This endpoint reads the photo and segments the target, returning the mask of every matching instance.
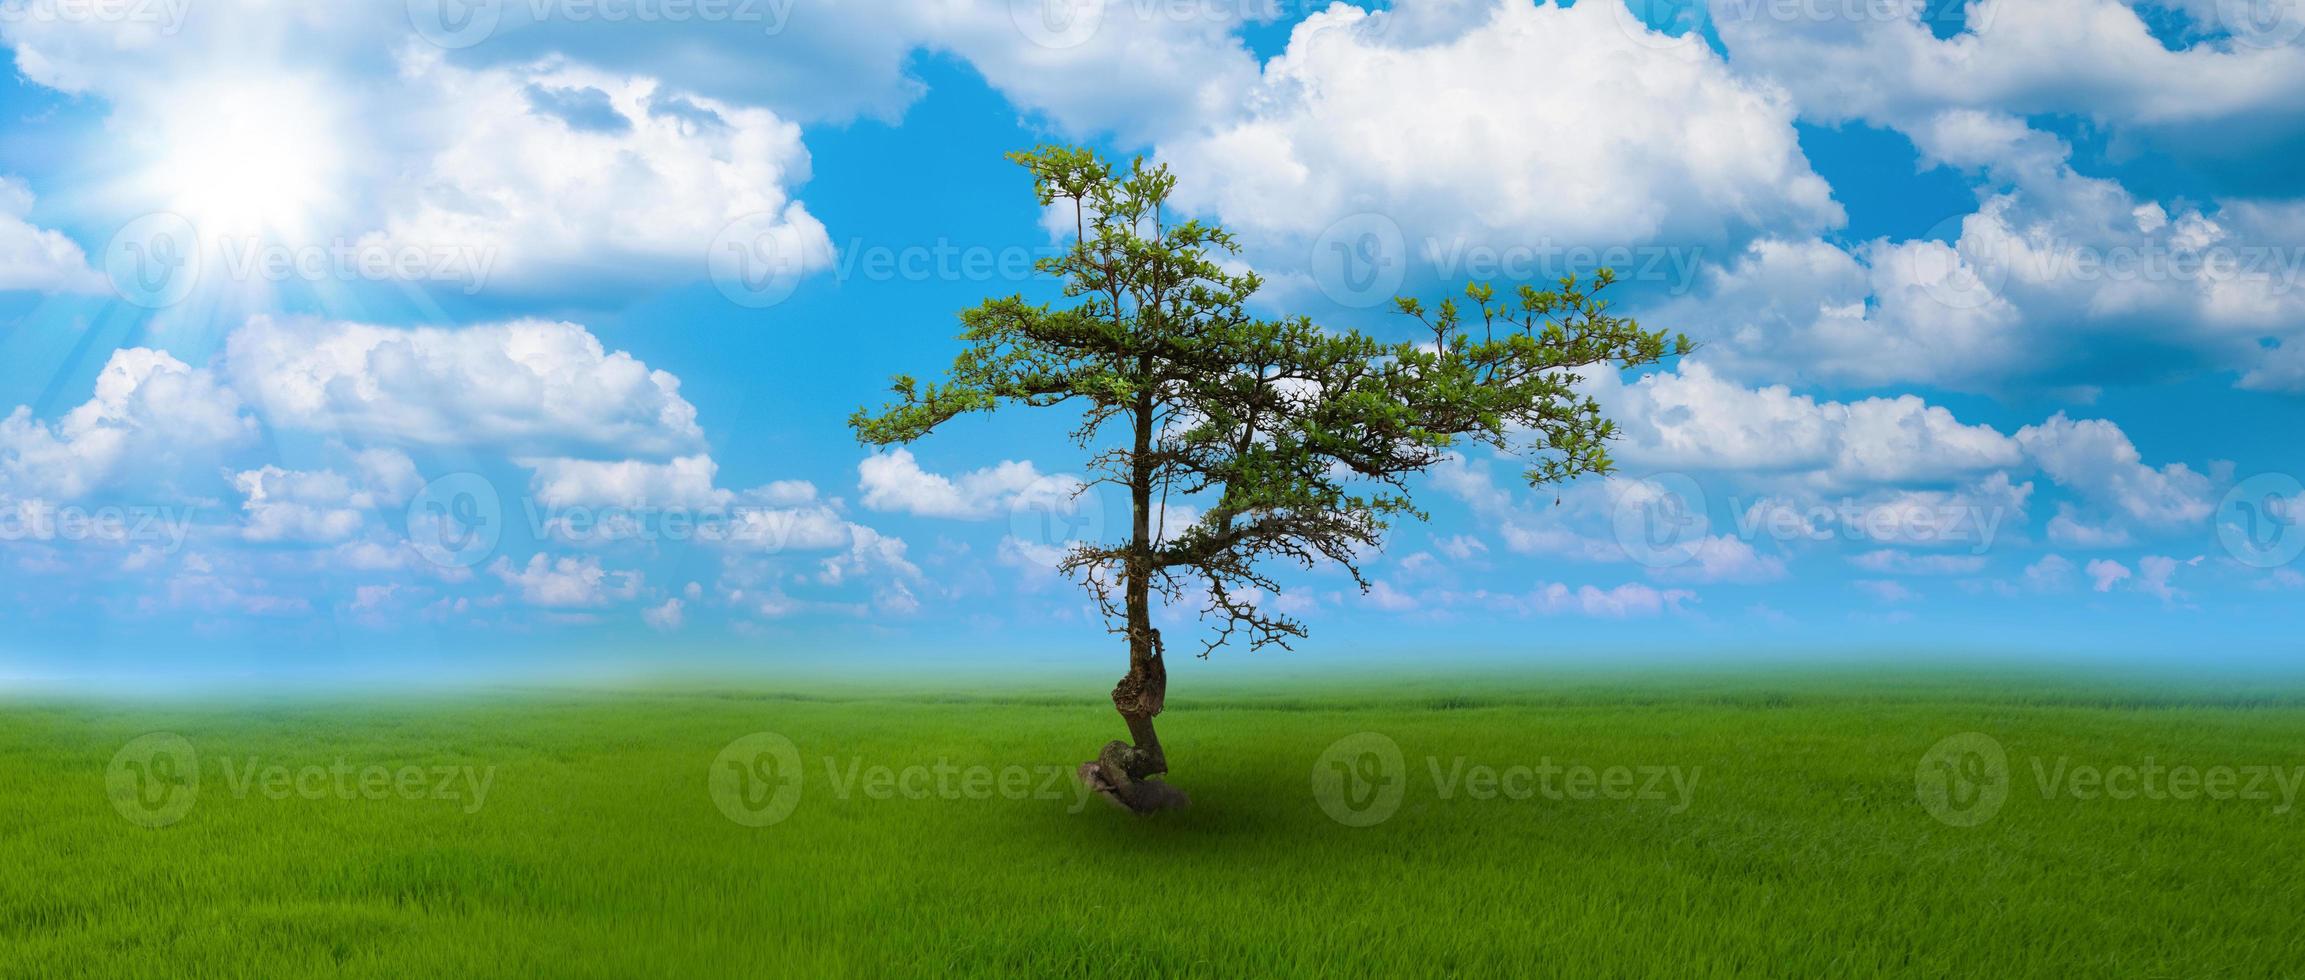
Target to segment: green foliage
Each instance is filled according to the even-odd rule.
[[[1408,481],[1468,442],[1526,458],[1532,486],[1608,471],[1612,423],[1576,387],[1587,371],[1635,368],[1687,351],[1688,342],[1612,314],[1600,294],[1615,280],[1605,268],[1586,281],[1566,277],[1548,291],[1522,284],[1507,301],[1481,282],[1430,310],[1414,298],[1396,301],[1431,336],[1398,343],[1317,325],[1307,317],[1259,318],[1245,308],[1261,280],[1225,266],[1238,247],[1229,232],[1196,220],[1174,222],[1165,209],[1175,178],[1139,159],[1121,172],[1088,150],[1053,146],[1011,156],[1032,173],[1041,205],[1070,202],[1077,232],[1072,246],[1036,267],[1064,284],[1065,305],[1028,303],[1020,296],[992,299],[962,314],[964,348],[941,383],[896,377],[894,402],[850,420],[861,441],[878,446],[913,441],[956,416],[1012,404],[1077,407],[1082,419],[1074,434],[1098,479],[1130,490],[1131,533],[1122,542],[1076,547],[1063,567],[1081,576],[1108,615],[1120,615],[1111,590],[1155,588],[1173,601],[1194,585],[1210,597],[1204,613],[1221,624],[1204,653],[1245,628],[1254,647],[1305,635],[1301,624],[1257,604],[1256,594],[1278,591],[1263,562],[1339,563],[1365,587],[1355,556],[1376,545],[1395,516],[1420,517]],[[1193,526],[1169,532],[1152,519],[1175,494],[1210,502]]]

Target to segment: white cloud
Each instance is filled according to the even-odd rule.
[[[636,597],[644,581],[640,572],[604,570],[598,557],[586,556],[553,558],[544,554],[532,555],[525,567],[516,566],[507,558],[498,558],[488,570],[517,590],[522,600],[531,605],[550,608],[575,608],[598,607]]]
[[[901,539],[882,534],[876,530],[862,525],[848,525],[848,549],[845,553],[824,559],[819,564],[819,581],[826,585],[837,585],[860,576],[877,572],[884,573],[903,579],[918,579],[921,570],[906,558],[907,544]]]
[[[1936,241],[1869,241],[1849,252],[1819,239],[1756,241],[1726,265],[1708,270],[1694,293],[1666,301],[1642,318],[1648,323],[1681,329],[1708,345],[1703,359],[1723,375],[1741,380],[1832,382],[1874,386],[1914,380],[1959,381],[2012,361],[2023,352],[2014,332],[2022,314],[2005,299],[1988,293],[1953,249]],[[1980,297],[1978,302],[1946,302],[1939,295]]]
[[[437,144],[408,162],[394,183],[374,189],[384,213],[371,239],[388,247],[463,248],[494,258],[490,283],[583,290],[623,281],[679,282],[703,279],[714,240],[741,217],[768,214],[751,232],[774,238],[779,256],[810,270],[828,267],[833,249],[825,230],[789,191],[808,178],[809,159],[796,126],[763,109],[743,108],[666,90],[652,78],[610,74],[559,61],[469,72],[429,58],[403,66],[399,100],[424,102]],[[571,115],[569,103],[589,111]]]
[[[981,519],[1002,515],[1022,496],[1049,483],[1028,461],[1011,460],[950,478],[922,469],[909,450],[900,447],[862,459],[858,466],[859,484],[865,508],[939,518]]]
[[[271,464],[234,475],[233,484],[244,498],[245,524],[240,533],[250,541],[332,543],[349,539],[363,528],[367,514],[384,505],[404,501],[406,486],[400,482],[398,464],[408,463],[407,458],[394,452],[389,456],[368,456],[383,472],[372,471],[372,475],[383,475],[393,482],[373,488],[330,470],[292,471]]]
[[[0,176],[0,290],[33,290],[47,292],[95,292],[103,289],[103,279],[89,266],[80,246],[58,232],[34,226],[27,220],[35,198],[23,179]]]
[[[2137,589],[2168,603],[2175,603],[2186,594],[2173,586],[2172,581],[2179,567],[2188,567],[2200,564],[2204,559],[2199,556],[2183,561],[2168,556],[2148,555],[2138,559]]]
[[[486,446],[531,456],[578,454],[671,456],[691,452],[703,445],[694,407],[679,395],[680,380],[668,372],[652,370],[625,351],[608,352],[590,332],[572,323],[529,320],[457,329],[384,327],[258,316],[231,334],[224,363],[235,386],[275,428],[319,432],[404,446]]]
[[[2125,433],[2113,423],[2104,419],[2070,420],[2061,412],[2042,423],[2020,429],[2015,437],[2048,476],[2114,517],[2154,527],[2182,526],[2206,520],[2214,506],[2210,479],[2179,462],[2155,468],[2143,463],[2141,454]],[[2061,514],[2067,539],[2081,544],[2093,537],[2071,514]]]
[[[521,461],[535,472],[531,488],[538,503],[549,507],[700,508],[722,505],[734,498],[732,493],[714,487],[718,466],[708,454],[695,454],[660,463],[637,460],[596,461],[573,459],[538,459]]]
[[[1923,5],[1843,7],[1862,16],[1744,17],[1735,12],[1774,7],[1715,0],[1713,21],[1737,65],[1772,77],[1795,92],[1806,117],[1829,123],[1855,118],[1897,127],[1947,110],[1982,109],[2025,115],[2066,114],[2091,118],[2126,140],[2146,140],[2159,152],[2213,164],[2245,161],[2305,132],[2305,117],[2292,96],[2305,82],[2305,50],[2278,34],[2305,23],[2305,10],[2290,2],[2253,6],[2190,0],[2157,5],[2164,17],[2183,7],[2193,20],[2191,36],[2172,46],[2149,30],[2138,5],[2117,0],[2032,0],[1935,8],[1956,16],[1968,12],[1967,30],[1941,40],[1917,16]],[[2227,15],[2262,21],[2277,33],[2259,35]],[[1908,16],[1892,20],[1876,14],[1900,9]],[[2231,28],[2237,38],[2204,39]]]
[[[1626,386],[1605,372],[1588,385],[1619,425],[1620,438],[1611,451],[1628,466],[1652,469],[1713,469],[1760,473],[1803,473],[1818,486],[1837,487],[1940,480],[2015,465],[2022,458],[2017,444],[1989,426],[1963,424],[1949,411],[1912,395],[1847,402],[1819,401],[1779,385],[1750,389],[1721,377],[1704,360],[1685,360],[1673,371],[1651,373]]]
[[[2023,579],[2025,586],[2037,592],[2061,592],[2071,587],[2075,568],[2071,561],[2057,554],[2048,554],[2025,568]]]
[[[239,533],[249,541],[330,544],[348,541],[367,527],[367,515],[405,504],[425,482],[410,457],[393,449],[370,449],[351,454],[348,476],[333,469],[291,470],[271,464],[233,474],[231,484],[242,497],[245,519]]]
[[[2133,576],[2131,570],[2120,563],[2109,559],[2095,559],[2087,563],[2085,570],[2094,590],[2101,593],[2111,591],[2116,584]]]
[[[1004,3],[903,4],[918,18],[923,43],[957,52],[1014,103],[1040,113],[1069,133],[1084,135],[1110,131],[1131,142],[1192,129],[1229,114],[1258,79],[1257,62],[1232,32],[1240,23],[1239,14],[1257,9],[1255,4],[1211,3],[1144,3],[1133,0],[1084,0],[1078,4]],[[1056,16],[1062,26],[1051,28],[1043,16]]]
[[[103,489],[135,484],[154,492],[172,487],[179,474],[223,449],[252,440],[255,423],[241,413],[239,398],[208,370],[194,368],[164,352],[142,347],[116,350],[98,374],[92,397],[51,424],[34,419],[28,407],[19,407],[0,422],[0,494],[73,500]]]
[[[2010,116],[1962,110],[1944,113],[1908,127],[1929,158],[1975,174],[1988,191],[1972,213],[1950,216],[1923,239],[1872,239],[1846,251],[1814,239],[1758,242],[1726,268],[1711,271],[1695,294],[1659,304],[1649,323],[1682,325],[1711,346],[1705,356],[1729,376],[1876,385],[1924,383],[1988,392],[2010,386],[2090,386],[2116,382],[2151,382],[2202,370],[2237,371],[2246,387],[2285,390],[2304,375],[2286,364],[2305,337],[2305,253],[2295,246],[2305,212],[2252,201],[2173,206],[2139,198],[2114,181],[2077,174],[2067,144]]]
[[[1935,575],[1973,574],[1982,570],[1988,562],[1983,555],[1916,555],[1908,551],[1893,549],[1881,549],[1856,555],[1849,560],[1858,567],[1883,574]]]
[[[685,623],[684,602],[681,598],[672,598],[666,600],[663,604],[643,610],[643,619],[651,628],[664,632],[672,632],[680,630]]]
[[[1178,171],[1180,205],[1219,216],[1230,228],[1280,248],[1301,267],[1310,246],[1331,223],[1360,212],[1378,212],[1399,223],[1414,253],[1427,239],[1498,246],[1534,245],[1536,234],[1565,245],[1740,241],[1762,231],[1809,231],[1839,225],[1843,212],[1803,157],[1793,126],[1794,108],[1779,88],[1746,80],[1711,55],[1692,58],[1640,42],[1603,2],[1560,7],[1499,0],[1484,18],[1455,34],[1388,38],[1369,23],[1383,17],[1341,4],[1312,15],[1293,28],[1287,50],[1265,65],[1260,85],[1232,97],[1248,112],[1160,142],[1158,156]]]
[[[1783,579],[1788,573],[1783,559],[1776,556],[1759,554],[1748,541],[1728,535],[1711,535],[1699,541],[1686,561],[1654,569],[1653,574],[1661,580],[1684,582],[1755,584]]]
[[[1435,548],[1452,560],[1458,562],[1467,562],[1487,553],[1488,549],[1487,545],[1474,536],[1461,535],[1451,535],[1437,539],[1434,543]]]
[[[1518,597],[1514,604],[1527,611],[1550,614],[1573,613],[1597,617],[1620,618],[1657,615],[1668,612],[1679,612],[1681,606],[1695,599],[1694,593],[1684,590],[1661,590],[1639,583],[1626,583],[1606,590],[1590,585],[1572,587],[1559,583],[1543,583],[1525,597]]]

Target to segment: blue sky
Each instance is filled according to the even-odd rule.
[[[15,69],[0,99],[0,506],[1,676],[293,674],[834,661],[1038,662],[1114,655],[1078,590],[1048,570],[1069,528],[1119,530],[1118,501],[1064,504],[1082,461],[1059,417],[972,417],[899,454],[859,448],[844,423],[897,373],[935,374],[954,353],[955,312],[991,295],[1056,296],[1023,269],[1060,242],[1003,152],[1053,140],[1154,157],[1178,172],[1180,209],[1234,228],[1267,287],[1261,309],[1402,338],[1381,298],[1616,265],[1622,310],[1700,341],[1696,355],[1641,376],[1587,381],[1623,427],[1616,477],[1529,490],[1512,462],[1471,450],[1420,484],[1432,522],[1403,524],[1368,562],[1370,594],[1333,569],[1289,574],[1279,602],[1313,627],[1299,657],[1469,654],[1543,660],[1640,651],[1701,659],[1806,650],[2291,663],[2305,573],[2295,561],[2305,357],[2304,9],[2074,0],[1904,7],[1845,2],[1268,4],[1139,2],[600,4],[538,0],[303,10],[258,0],[143,0],[99,6],[28,3],[0,20]]]

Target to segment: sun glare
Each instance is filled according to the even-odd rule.
[[[341,166],[330,113],[301,87],[274,82],[265,84],[221,83],[190,88],[171,103],[155,127],[147,181],[160,206],[188,218],[209,241],[242,236],[297,240],[317,231],[316,221],[329,209]]]

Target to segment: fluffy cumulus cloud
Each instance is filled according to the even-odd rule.
[[[198,491],[183,479],[226,449],[253,441],[256,424],[241,411],[241,399],[211,371],[193,367],[164,352],[144,347],[114,351],[95,379],[93,396],[51,423],[34,418],[29,407],[19,406],[0,422],[0,496],[76,500],[107,490],[134,488],[180,498]]]
[[[387,252],[467,254],[489,261],[487,286],[579,288],[649,276],[653,282],[692,280],[707,275],[711,247],[732,227],[742,227],[747,242],[767,241],[798,269],[824,267],[832,251],[827,232],[790,192],[808,177],[809,159],[796,126],[763,109],[738,107],[680,93],[651,78],[610,74],[561,62],[469,71],[426,57],[404,69],[402,78],[436,114],[426,125],[437,141],[373,194],[383,213],[366,237]]]
[[[1411,255],[1433,242],[1501,248],[1538,246],[1538,235],[1560,246],[1736,242],[1759,232],[1802,232],[1839,225],[1843,213],[1803,155],[1793,128],[1794,106],[1778,87],[1752,82],[1709,54],[1694,56],[1652,44],[1606,3],[1560,7],[1501,0],[1437,36],[1392,37],[1372,24],[1387,16],[1339,4],[1305,19],[1241,103],[1245,113],[1160,141],[1160,157],[1178,170],[1183,202],[1299,256],[1335,222],[1367,211],[1399,224]]]
[[[2163,529],[2204,525],[2213,508],[2215,496],[2211,478],[2177,462],[2156,468],[2145,463],[2133,442],[2113,423],[2100,419],[2073,421],[2061,413],[2040,424],[2020,429],[2015,438],[2051,479],[2076,491],[2082,505],[2062,508],[2050,527],[2052,540],[2078,546],[2123,544],[2129,540],[2129,526]]]
[[[1988,426],[1961,423],[1950,411],[1911,395],[1839,402],[1798,395],[1783,385],[1749,388],[1719,376],[1706,361],[1690,359],[1672,371],[1651,373],[1627,385],[1608,375],[1593,380],[1594,393],[1621,423],[1616,453],[1628,466],[1644,469],[1714,469],[1761,473],[1802,473],[1827,488],[1935,481],[2016,465],[2020,458],[2020,444]]]
[[[2119,562],[2108,559],[2093,559],[2085,567],[2085,571],[2089,578],[2093,589],[2101,593],[2110,591],[2121,582],[2131,578],[2133,574],[2129,568]]]
[[[2293,368],[2305,309],[2305,254],[2297,246],[2300,222],[2294,205],[2248,201],[2185,203],[2143,199],[2113,180],[2076,173],[2067,144],[2007,114],[1953,109],[1913,122],[1907,130],[1929,160],[1969,173],[1990,188],[1972,213],[1948,216],[1928,238],[1868,240],[1843,249],[1814,239],[1760,240],[1726,266],[1708,270],[1694,294],[1661,304],[1655,321],[1690,324],[1692,333],[1716,345],[1711,357],[1734,376],[1873,386],[1918,383],[1990,391],[2016,385],[2081,387],[2164,380],[2203,370],[2236,371],[2243,387],[2293,391],[2304,373]]]
[[[644,622],[652,628],[662,632],[674,632],[680,630],[685,624],[685,601],[680,598],[671,598],[659,605],[645,609],[642,614]]]
[[[1712,22],[1735,63],[1776,80],[1795,93],[1805,115],[1825,121],[1859,119],[1895,127],[1953,108],[2082,116],[2159,152],[2197,159],[2242,189],[2298,188],[2295,176],[2265,165],[2268,156],[2290,153],[2305,137],[2305,111],[2292,96],[2305,82],[2305,8],[2289,0],[2255,4],[2192,0],[2133,3],[2116,0],[2029,0],[2021,3],[1917,4],[1813,4],[1797,8],[1738,0],[1710,0]],[[2148,24],[2147,16],[2181,22],[2159,36]],[[1786,8],[1812,12],[1805,16],[1769,16]],[[1924,21],[1924,12],[1936,12],[1940,24]]]
[[[901,447],[868,457],[858,464],[859,486],[865,507],[939,518],[981,519],[1006,514],[1015,504],[1036,494],[1045,495],[1078,485],[1070,480],[1053,480],[1038,473],[1031,462],[1011,460],[951,478],[922,469],[910,451]]]
[[[393,328],[302,319],[257,317],[231,335],[224,361],[234,384],[273,426],[407,445],[495,447],[526,455],[641,454],[668,456],[697,449],[704,439],[693,406],[680,396],[678,377],[650,368],[624,351],[608,351],[589,331],[572,323],[531,321],[463,328]]]
[[[1075,135],[1111,133],[1134,142],[1195,128],[1235,110],[1242,92],[1257,85],[1258,65],[1234,32],[1261,5],[1225,3],[1141,3],[1130,0],[1070,0],[1054,3],[905,3],[926,45],[959,53],[1009,98]]]
[[[700,508],[726,504],[733,494],[714,485],[718,467],[709,455],[698,454],[659,463],[632,459],[605,461],[574,459],[541,459],[526,461],[534,474],[533,493],[538,502],[547,506],[676,507]]]
[[[678,629],[706,596],[701,585],[677,597],[647,588],[646,562],[666,560],[777,568],[779,594],[864,592],[869,606],[891,613],[918,607],[921,576],[902,540],[846,519],[842,501],[822,498],[808,481],[785,479],[743,489],[725,487],[677,378],[612,349],[577,324],[535,321],[457,328],[399,328],[254,317],[227,337],[212,364],[196,366],[154,348],[119,349],[94,377],[88,400],[49,419],[21,406],[0,421],[0,533],[37,540],[16,556],[44,570],[44,586],[66,587],[85,576],[134,584],[136,614],[303,616],[331,610],[352,622],[384,628],[415,622],[473,624],[504,615],[505,602],[582,617],[625,606],[656,629]],[[106,525],[102,538],[58,532],[72,506],[126,507],[123,530]],[[480,550],[461,551],[479,528],[490,532]],[[120,547],[75,549],[82,539]]]
[[[562,608],[584,608],[604,606],[613,601],[634,598],[644,584],[641,572],[606,570],[597,556],[555,557],[537,553],[523,566],[515,565],[509,558],[500,558],[490,566],[490,572],[515,588],[523,601],[536,606]]]
[[[1651,580],[1676,583],[1755,584],[1787,579],[1800,556],[1822,548],[1877,576],[1960,576],[1964,585],[2013,595],[2052,593],[2074,572],[2070,561],[2047,555],[2015,582],[1987,578],[2004,551],[2037,543],[2094,550],[2204,535],[2218,497],[2232,484],[2225,465],[2199,471],[2183,462],[2151,463],[2117,423],[2058,414],[2011,432],[1962,420],[1914,395],[1841,402],[1801,395],[1781,386],[1745,387],[1714,372],[1702,356],[1628,382],[1602,377],[1586,386],[1622,428],[1615,450],[1622,476],[1542,489],[1533,501],[1494,481],[1484,461],[1453,458],[1433,471],[1433,487],[1461,502],[1507,553],[1601,563],[1637,562]],[[1403,562],[1404,571],[1431,578],[1440,564]],[[2096,581],[2119,574],[2111,561],[2090,571]],[[2044,498],[2054,505],[2045,525],[2034,516]],[[1896,601],[1921,597],[1906,586]],[[1893,586],[1865,586],[1878,596]]]
[[[289,470],[271,464],[236,474],[231,482],[243,498],[246,517],[241,533],[249,540],[327,543],[348,540],[369,524],[369,515],[404,504],[424,483],[411,459],[394,449],[369,449],[358,454],[351,474],[329,469],[311,471]]]
[[[35,226],[29,219],[35,198],[23,179],[0,176],[0,290],[31,290],[49,292],[92,292],[102,288],[102,279],[89,267],[85,254],[75,242],[56,231]]]
[[[1640,618],[1680,612],[1697,599],[1695,593],[1681,589],[1659,589],[1636,581],[1606,588],[1590,585],[1573,586],[1557,582],[1541,582],[1528,591],[1515,593],[1474,590],[1469,592],[1437,591],[1430,599],[1439,607],[1463,607],[1510,615],[1568,615],[1613,619]]]

